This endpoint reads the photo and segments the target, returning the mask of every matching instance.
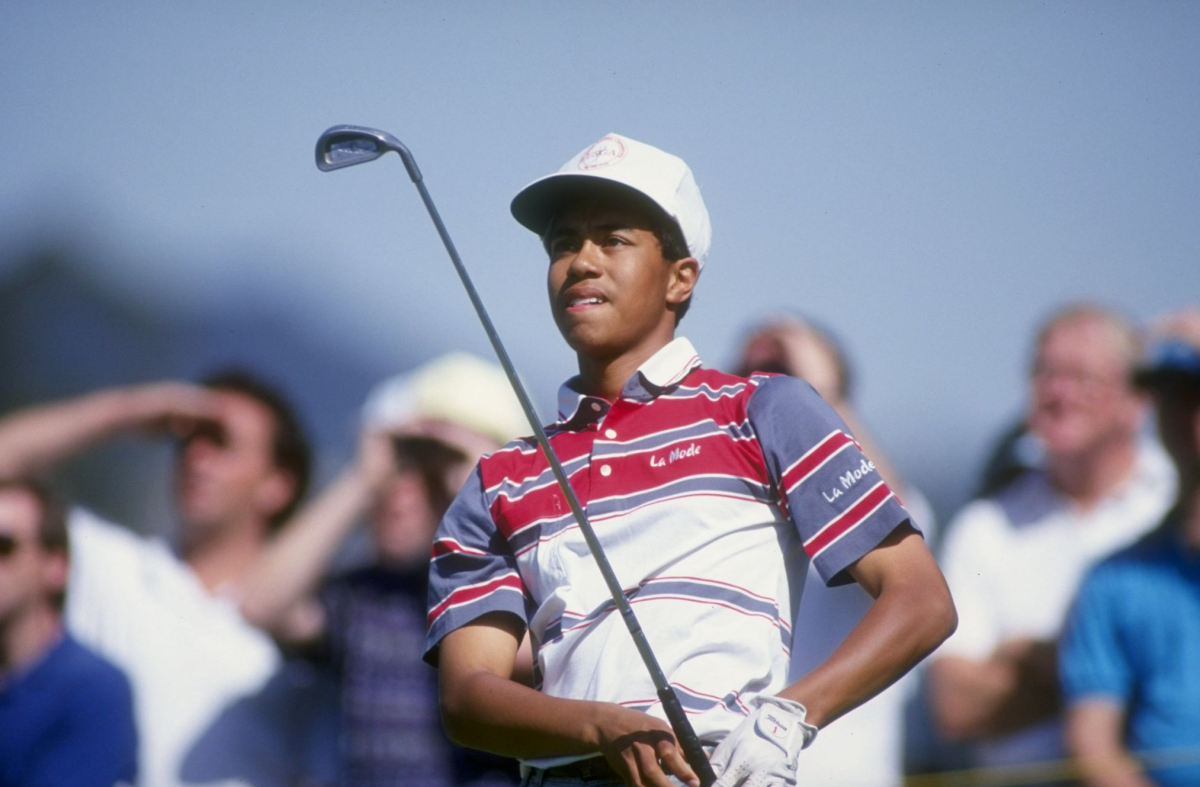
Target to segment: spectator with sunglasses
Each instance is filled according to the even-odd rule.
[[[273,387],[244,372],[229,372],[208,378],[200,385],[170,382],[111,389],[15,412],[0,420],[0,477],[35,476],[49,471],[98,442],[132,434],[174,436],[179,440],[174,476],[177,537],[174,543],[140,537],[79,507],[70,511],[69,528],[73,549],[66,621],[69,632],[126,671],[133,688],[140,745],[139,784],[155,787],[210,785],[292,785],[299,778],[289,735],[295,697],[274,642],[239,616],[237,600],[242,582],[272,535],[285,523],[304,492],[309,473],[309,448],[292,408]],[[81,784],[87,773],[81,770],[56,784]]]
[[[242,588],[242,614],[271,632],[284,645],[301,651],[336,675],[340,688],[340,781],[345,787],[395,785],[422,787],[515,783],[515,763],[451,746],[442,729],[438,711],[437,673],[422,663],[426,618],[427,575],[434,533],[442,516],[478,459],[527,429],[522,411],[500,368],[460,352],[433,361],[409,374],[383,382],[367,399],[358,460],[302,511],[267,551]],[[341,545],[364,519],[369,521],[373,562],[321,584]]]
[[[0,481],[0,787],[49,787],[69,784],[81,787],[108,787],[135,779],[137,742],[130,685],[119,670],[63,632],[62,609],[68,574],[68,539],[64,507],[40,485],[29,481]]]

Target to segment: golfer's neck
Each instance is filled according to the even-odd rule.
[[[582,354],[578,355],[580,393],[603,398],[611,403],[619,397],[625,384],[638,368],[674,338],[673,334],[649,338],[635,347],[612,358],[594,358]]]

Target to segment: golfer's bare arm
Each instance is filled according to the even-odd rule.
[[[779,694],[806,705],[808,722],[821,728],[879,693],[909,670],[950,635],[957,625],[957,617],[945,579],[920,535],[906,523],[895,529],[881,544],[854,563],[849,570],[854,578],[875,600],[864,617],[826,661]]]
[[[1152,787],[1152,783],[1143,773],[1124,745],[1125,709],[1116,699],[1092,698],[1071,706],[1067,713],[1066,739],[1069,751],[1077,760],[1084,776],[1084,783],[1090,787]]]
[[[165,382],[99,391],[70,399],[20,410],[0,420],[0,477],[32,476],[43,473],[100,441],[122,432],[140,428],[168,427],[173,420],[198,420],[218,417],[218,411],[205,388],[183,383]]]
[[[662,787],[671,785],[659,764],[688,783],[699,783],[679,751],[669,726],[657,718],[610,703],[555,698],[511,680],[523,628],[514,616],[494,612],[446,635],[439,647],[440,702],[446,731],[454,743],[520,759],[601,752],[629,784]]]

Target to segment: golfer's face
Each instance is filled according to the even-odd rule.
[[[649,219],[640,212],[602,203],[585,203],[567,210],[557,218],[547,241],[550,258],[548,285],[551,308],[557,326],[569,345],[578,353],[597,359],[612,359],[628,351],[666,327],[673,329],[674,315],[667,308],[667,292],[672,270],[663,258],[659,241],[652,231]]]

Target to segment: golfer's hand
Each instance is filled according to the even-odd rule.
[[[755,710],[721,742],[711,755],[711,763],[718,777],[715,787],[772,787],[779,785],[794,787],[797,783],[798,753],[816,737],[816,728],[805,723],[806,709],[799,703],[777,697],[758,697],[754,702]]]
[[[613,705],[605,705],[597,724],[601,751],[609,763],[630,787],[675,787],[667,775],[672,775],[692,787],[699,787],[700,780],[686,761],[670,727],[666,722],[644,713]]]

